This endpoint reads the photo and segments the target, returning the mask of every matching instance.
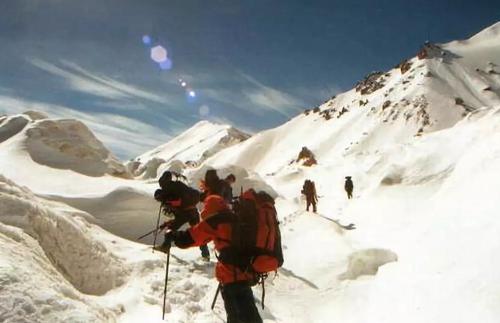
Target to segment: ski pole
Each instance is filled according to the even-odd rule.
[[[155,229],[151,231],[150,231],[147,233],[137,238],[137,240],[140,240],[149,235],[154,233],[160,229],[158,228],[156,229]]]
[[[265,304],[264,306],[265,295],[265,291],[264,280],[262,280],[262,293],[261,302],[262,310],[264,310]]]
[[[154,252],[154,247],[156,246],[157,232],[158,234],[159,225],[161,214],[161,212],[163,204],[161,204],[159,209],[157,221],[156,230],[154,235],[153,250],[153,254]]]
[[[164,288],[163,297],[163,307],[162,320],[164,320],[165,314],[166,296],[167,287],[168,279],[169,266],[170,254],[170,248],[167,254],[167,260],[165,278]]]
[[[219,283],[215,294],[214,297],[211,307],[212,311],[214,309],[217,298],[221,288],[221,283]]]

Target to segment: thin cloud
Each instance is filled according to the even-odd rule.
[[[311,104],[320,104],[328,100],[333,97],[333,96],[343,92],[343,89],[339,86],[335,84],[325,85],[327,86],[313,87],[299,87],[294,89],[294,93],[302,97],[307,99],[309,102],[315,102]]]
[[[223,104],[257,116],[264,116],[271,111],[287,118],[301,111],[307,104],[303,101],[287,93],[265,85],[246,74],[239,72],[238,75],[241,78],[233,79],[228,76],[224,83],[230,83],[235,87],[230,90],[223,88],[213,88],[215,87],[202,88],[202,92],[206,97]],[[221,78],[213,82],[217,81],[221,84]]]
[[[56,65],[40,59],[34,58],[28,60],[30,64],[53,75],[63,78],[71,89],[77,91],[101,97],[112,100],[120,100],[124,101],[134,99],[139,99],[148,100],[156,103],[167,104],[168,100],[166,98],[130,85],[123,83],[109,77],[98,75],[87,70],[75,63],[65,60],[61,61],[62,67]]]
[[[239,74],[252,85],[254,85],[254,88],[243,90],[243,94],[254,104],[279,113],[280,114],[288,117],[292,114],[299,112],[307,104],[299,99],[287,93],[265,85],[247,74],[240,72]]]

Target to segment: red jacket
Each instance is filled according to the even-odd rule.
[[[213,240],[216,250],[219,252],[230,244],[232,233],[231,222],[233,215],[226,203],[220,203],[223,198],[217,195],[209,195],[205,200],[204,208],[201,213],[207,216],[198,224],[186,231],[181,231],[177,232],[174,238],[175,244],[181,248],[185,248],[204,245]],[[216,278],[220,283],[225,284],[240,281],[254,281],[254,275],[248,272],[244,272],[236,266],[218,261],[216,268]]]

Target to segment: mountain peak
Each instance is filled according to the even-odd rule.
[[[206,120],[201,120],[182,133],[168,142],[151,150],[136,158],[130,165],[131,171],[137,176],[141,176],[147,178],[156,176],[159,168],[161,169],[175,165],[175,171],[178,171],[187,165],[196,166],[211,156],[224,149],[246,140],[251,136],[229,125]]]
[[[500,37],[500,21],[486,28],[469,38],[470,41],[482,41],[494,39]]]
[[[53,168],[70,170],[88,176],[96,177],[108,174],[121,177],[129,177],[124,166],[102,143],[83,122],[75,119],[52,119],[43,113],[35,111],[28,111],[22,114],[0,118],[0,143],[9,153],[9,158],[15,165],[15,160],[25,159],[35,163]]]

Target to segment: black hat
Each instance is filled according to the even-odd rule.
[[[172,173],[169,171],[165,171],[162,175],[158,181],[160,186],[160,187],[164,189],[168,183],[172,181]]]
[[[236,178],[234,174],[230,173],[232,174],[227,175],[225,179],[228,180],[233,181],[231,182],[235,182]]]
[[[220,180],[215,169],[210,169],[206,171],[205,178],[205,184],[206,182],[209,186],[211,183],[215,183],[219,181]]]

